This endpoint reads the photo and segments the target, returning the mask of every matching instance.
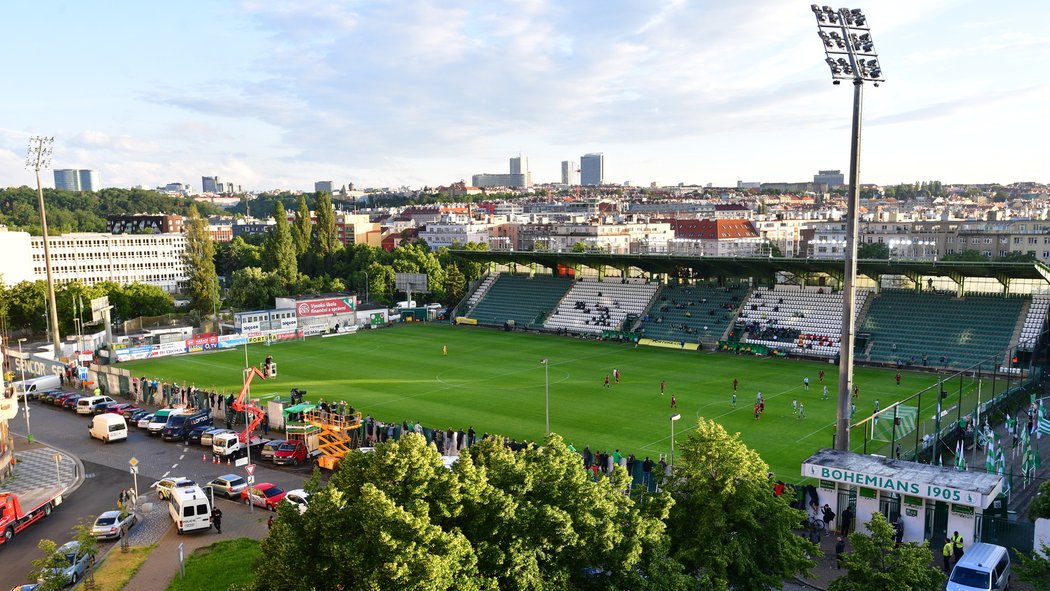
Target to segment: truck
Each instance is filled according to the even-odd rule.
[[[10,541],[14,535],[39,520],[50,515],[54,507],[62,503],[61,493],[45,499],[42,503],[36,504],[27,510],[23,507],[18,496],[14,493],[6,492],[0,494],[0,531],[2,535],[0,539],[0,544]]]
[[[256,457],[261,457],[262,448],[265,444],[270,442],[270,440],[254,436],[248,439],[247,443],[242,442],[238,433],[224,433],[214,436],[212,447],[214,455],[221,459],[226,458],[238,459],[246,456],[249,452]]]

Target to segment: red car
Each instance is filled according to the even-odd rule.
[[[124,408],[119,411],[121,415],[125,417],[126,419],[131,417],[131,415],[143,409],[133,404],[129,404]]]
[[[310,455],[304,442],[300,441],[283,441],[277,448],[272,459],[275,464],[290,464],[296,467],[299,463],[307,461]]]
[[[133,405],[125,403],[120,403],[116,404],[112,404],[105,409],[104,413],[118,414],[123,416],[125,409],[133,407]]]
[[[259,483],[242,491],[241,496],[242,500],[246,505],[249,504],[275,511],[277,506],[286,496],[286,492],[282,489],[271,483]]]

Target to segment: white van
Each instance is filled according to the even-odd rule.
[[[160,435],[166,424],[170,415],[180,412],[180,409],[172,408],[165,408],[155,412],[152,419],[147,426],[147,431],[148,435]]]
[[[414,300],[408,301],[410,300],[401,301],[397,302],[396,306],[398,309],[415,308],[417,307],[417,302]]]
[[[1005,547],[986,543],[977,543],[966,549],[962,557],[956,564],[951,573],[946,589],[948,591],[1003,591],[1009,587],[1011,576],[1011,562],[1009,552]]]
[[[97,405],[104,403],[111,403],[116,401],[108,396],[91,396],[89,397],[85,397],[78,400],[76,410],[77,414],[93,414]]]
[[[36,377],[13,383],[15,390],[18,395],[22,395],[23,393],[31,399],[35,399],[39,393],[48,390],[61,388],[62,382],[61,378],[57,375],[46,375],[44,376]]]
[[[211,514],[211,501],[199,485],[184,487],[176,487],[171,490],[169,498],[169,513],[175,523],[178,534],[205,529],[210,529],[212,525]]]
[[[126,440],[128,436],[128,429],[126,421],[123,416],[110,413],[103,414],[94,416],[89,431],[91,437],[107,442],[122,440]]]

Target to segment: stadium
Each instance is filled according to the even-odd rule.
[[[639,461],[669,455],[673,437],[684,439],[698,416],[716,419],[758,451],[780,479],[798,481],[800,463],[816,449],[833,446],[842,308],[842,261],[822,259],[730,258],[582,253],[454,251],[458,258],[482,264],[486,271],[448,315],[452,322],[412,322],[330,338],[313,338],[120,364],[134,375],[228,392],[239,390],[244,362],[258,365],[269,354],[281,367],[277,378],[253,384],[253,398],[284,398],[292,387],[307,390],[309,401],[344,401],[376,420],[395,423],[417,422],[431,429],[468,429],[531,441],[542,439],[547,424],[579,450],[632,453]],[[969,418],[1002,422],[1011,405],[1041,378],[1050,270],[1040,263],[983,263],[865,260],[858,262],[857,322],[851,448],[856,451],[948,464],[954,448],[940,439]],[[756,413],[759,392],[764,408]]]

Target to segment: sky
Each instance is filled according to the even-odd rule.
[[[34,185],[33,173],[25,167],[26,144],[33,135],[55,136],[52,168],[96,168],[104,186],[156,186],[179,181],[201,190],[201,176],[216,175],[250,190],[311,189],[318,179],[365,187],[435,186],[465,180],[478,173],[508,173],[510,156],[525,155],[535,182],[559,182],[561,162],[592,152],[605,153],[606,182],[648,185],[807,181],[820,169],[848,169],[853,91],[851,84],[832,85],[810,4],[780,0],[583,0],[195,1],[165,2],[41,0],[3,3],[0,13],[5,26],[4,92],[0,92],[0,186]],[[860,6],[867,16],[887,82],[864,87],[862,182],[886,184],[934,180],[950,183],[1050,181],[1046,146],[1050,135],[1050,4],[1044,0],[875,0]]]

